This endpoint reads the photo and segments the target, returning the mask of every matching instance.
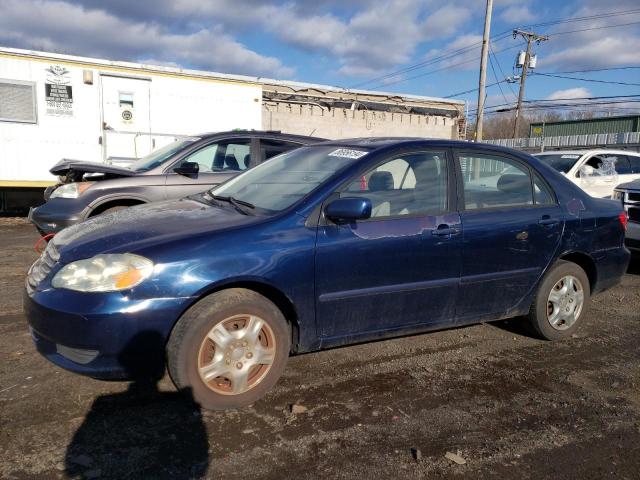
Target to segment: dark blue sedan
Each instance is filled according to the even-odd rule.
[[[619,202],[592,198],[551,168],[527,154],[493,146],[451,141],[382,138],[327,142],[285,153],[236,177],[206,193],[179,200],[145,205],[102,216],[61,231],[31,268],[26,283],[25,307],[37,349],[52,362],[72,371],[100,378],[133,378],[161,373],[166,365],[177,388],[190,390],[203,407],[216,409],[248,405],[263,395],[280,377],[289,355],[333,346],[523,315],[533,333],[550,340],[568,337],[579,327],[591,296],[619,283],[631,256],[623,244],[626,219]]]

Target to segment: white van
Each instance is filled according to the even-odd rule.
[[[640,178],[640,153],[623,150],[599,149],[592,150],[574,150],[543,152],[534,155],[539,159],[565,175],[574,183],[580,187],[593,197],[604,198],[610,198],[616,186]]]

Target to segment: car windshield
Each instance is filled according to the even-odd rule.
[[[561,173],[568,173],[575,163],[580,159],[582,155],[578,153],[572,154],[552,153],[554,154],[538,154],[534,156],[539,159]]]
[[[344,148],[333,146],[311,146],[300,148],[277,156],[219,186],[209,191],[213,195],[227,197],[232,197],[236,200],[247,202],[261,209],[273,212],[284,210],[305,196],[334,174],[368,153],[368,150],[360,148],[356,149]]]
[[[138,160],[137,160],[127,167],[128,168],[134,171],[139,172],[147,171],[157,167],[165,162],[177,152],[185,148],[198,139],[196,138],[189,138],[187,139],[177,140],[154,151],[148,155]]]

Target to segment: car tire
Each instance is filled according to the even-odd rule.
[[[117,205],[119,206],[114,206],[106,209],[98,214],[98,215],[107,214],[122,210],[130,207],[123,205]]]
[[[528,325],[532,333],[540,338],[548,340],[558,340],[569,337],[578,329],[590,300],[590,285],[588,277],[583,269],[575,263],[559,260],[546,274],[539,287],[528,315]]]
[[[290,350],[291,334],[285,317],[275,304],[263,296],[251,290],[233,288],[214,293],[206,297],[187,310],[174,327],[167,345],[167,364],[170,377],[179,390],[189,389],[195,400],[205,409],[218,410],[243,407],[251,404],[260,398],[273,386],[284,371]]]

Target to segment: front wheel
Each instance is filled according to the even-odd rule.
[[[576,331],[584,314],[590,298],[590,286],[588,277],[582,268],[576,264],[565,261],[559,261],[548,272],[541,283],[528,316],[528,322],[534,334],[544,339],[551,340],[557,340],[568,337]]]
[[[246,406],[261,398],[276,382],[284,370],[290,349],[290,333],[284,316],[273,303],[258,293],[243,289],[229,289],[212,294],[200,301],[186,312],[175,326],[167,346],[167,360],[169,373],[175,385],[180,389],[190,388],[195,399],[203,408],[217,410]]]

